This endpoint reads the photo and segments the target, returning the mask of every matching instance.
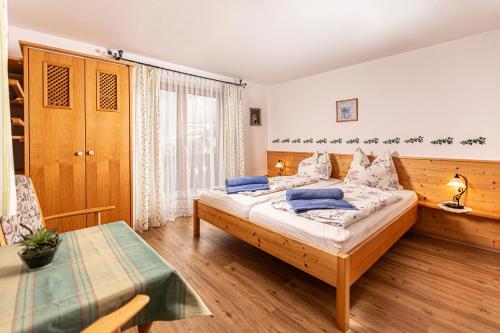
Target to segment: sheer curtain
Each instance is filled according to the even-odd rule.
[[[241,116],[241,92],[239,87],[218,82],[145,66],[138,66],[134,72],[135,112],[134,120],[135,206],[135,221],[137,230],[146,230],[150,227],[161,226],[179,216],[192,215],[192,201],[202,190],[223,185],[225,178],[243,174],[243,146]]]
[[[7,30],[8,26],[7,17],[7,0],[0,0],[0,50],[1,54],[0,67],[1,82],[0,103],[1,107],[0,122],[0,154],[1,158],[0,167],[0,217],[14,215],[16,210],[16,197],[13,156],[11,129],[10,109],[8,79],[8,63]]]

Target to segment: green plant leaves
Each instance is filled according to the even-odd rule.
[[[24,247],[22,251],[22,255],[29,257],[42,254],[47,252],[55,248],[60,244],[61,240],[56,230],[48,230],[45,228],[41,228],[35,232],[24,237],[24,240],[20,243]]]

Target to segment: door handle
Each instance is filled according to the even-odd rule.
[[[76,156],[80,156],[78,157],[83,156],[83,152],[82,151],[78,151],[73,154]]]
[[[94,155],[94,151],[90,150],[86,153],[90,156]]]

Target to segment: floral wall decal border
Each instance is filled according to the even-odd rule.
[[[388,139],[382,142],[385,144],[400,144],[401,139],[398,137],[394,138]]]
[[[368,139],[362,142],[365,144],[378,144],[379,142],[379,138],[370,138],[372,139]]]
[[[320,138],[316,140],[311,137],[307,139],[295,138],[296,139],[285,138],[282,139],[278,138],[272,140],[272,143],[299,143],[310,144],[314,143],[319,144],[342,144],[342,143],[350,145],[362,143],[365,144],[379,144],[381,140],[377,137],[369,138],[362,141],[357,137],[344,140],[343,138],[338,138],[329,140],[326,138]],[[390,138],[381,142],[384,144],[399,144],[402,142],[409,144],[424,143],[424,136],[419,136],[417,137],[411,137],[402,141],[400,137]],[[486,145],[486,138],[481,136],[474,138],[468,138],[458,142],[463,146]],[[445,138],[439,138],[429,142],[433,145],[453,145],[455,139],[452,137],[447,137]]]
[[[442,138],[430,141],[431,144],[436,145],[452,145],[454,141],[454,138],[452,137],[448,137],[446,138]]]
[[[472,145],[477,144],[482,145],[486,145],[486,138],[484,137],[480,137],[476,138],[466,139],[462,141],[460,141],[460,144],[465,145]]]
[[[423,143],[424,139],[422,136],[417,136],[419,137],[414,137],[404,140],[405,143],[411,143],[409,144],[418,143]]]

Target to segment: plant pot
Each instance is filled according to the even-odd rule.
[[[21,249],[18,253],[19,256],[27,266],[31,270],[35,270],[44,268],[49,266],[52,264],[55,254],[57,251],[58,247],[55,248],[40,254],[29,256],[23,255]]]

